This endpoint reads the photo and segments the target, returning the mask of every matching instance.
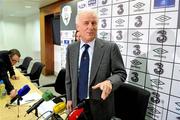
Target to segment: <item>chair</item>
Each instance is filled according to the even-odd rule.
[[[31,82],[36,83],[37,83],[38,87],[39,85],[39,80],[42,70],[45,65],[40,62],[35,62],[32,67],[30,73],[26,74],[23,75],[28,76],[29,76],[31,81]]]
[[[38,88],[47,87],[54,87],[55,91],[60,94],[63,95],[67,94],[66,93],[65,86],[65,79],[66,69],[64,68],[62,68],[59,72],[57,77],[55,81],[55,83],[48,84],[39,86]],[[59,99],[58,97],[56,102],[56,100],[53,102],[58,103],[59,102],[58,99]]]
[[[31,61],[34,60],[30,57],[25,57],[21,65],[20,65],[15,68],[20,68],[22,73],[27,73],[27,70]]]
[[[144,89],[128,84],[123,84],[116,90],[114,94],[115,94],[115,116],[123,120],[145,120],[145,117],[147,108],[150,95],[150,92]]]

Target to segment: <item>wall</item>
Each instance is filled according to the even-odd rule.
[[[28,49],[30,50],[28,50],[30,55],[32,55],[34,59],[36,59],[40,60],[40,25],[39,18],[39,14],[35,15],[34,15],[26,18],[25,21],[25,40],[28,46]]]
[[[19,43],[24,43],[24,37],[25,37],[23,33],[24,33],[24,19],[15,17],[3,17],[5,18],[1,18],[1,22],[0,26],[1,30],[1,43],[2,43],[0,48],[3,49],[18,48],[20,47]]]
[[[45,66],[43,70],[43,74],[46,75],[50,75],[54,74],[54,70],[57,69],[53,67],[55,66],[56,67],[54,63],[55,59],[54,61],[54,48],[53,41],[51,19],[54,15],[60,13],[60,5],[71,0],[61,0],[47,6],[40,8],[40,33],[41,55],[41,62],[46,65]]]
[[[31,16],[26,18],[16,17],[2,17],[0,20],[0,50],[6,49],[7,50],[12,48],[16,48],[19,49],[22,55],[22,59],[27,56],[31,56],[36,59],[40,59],[40,40],[39,15],[33,15]]]

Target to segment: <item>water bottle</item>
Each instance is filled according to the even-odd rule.
[[[0,80],[0,99],[2,99],[6,94],[5,84],[4,84],[3,80]]]

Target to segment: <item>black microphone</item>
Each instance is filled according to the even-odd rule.
[[[17,99],[22,99],[22,96],[26,95],[30,90],[30,87],[27,85],[24,86],[19,90],[17,95],[13,98],[11,99],[10,104],[11,104]]]
[[[51,100],[54,96],[51,92],[47,90],[47,91],[44,92],[41,99],[39,101],[32,105],[32,107],[31,107],[26,111],[27,113],[28,114],[38,107],[42,102]]]

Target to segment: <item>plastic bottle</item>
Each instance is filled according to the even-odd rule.
[[[3,80],[0,80],[0,99],[2,99],[6,94],[5,84],[4,84]]]

